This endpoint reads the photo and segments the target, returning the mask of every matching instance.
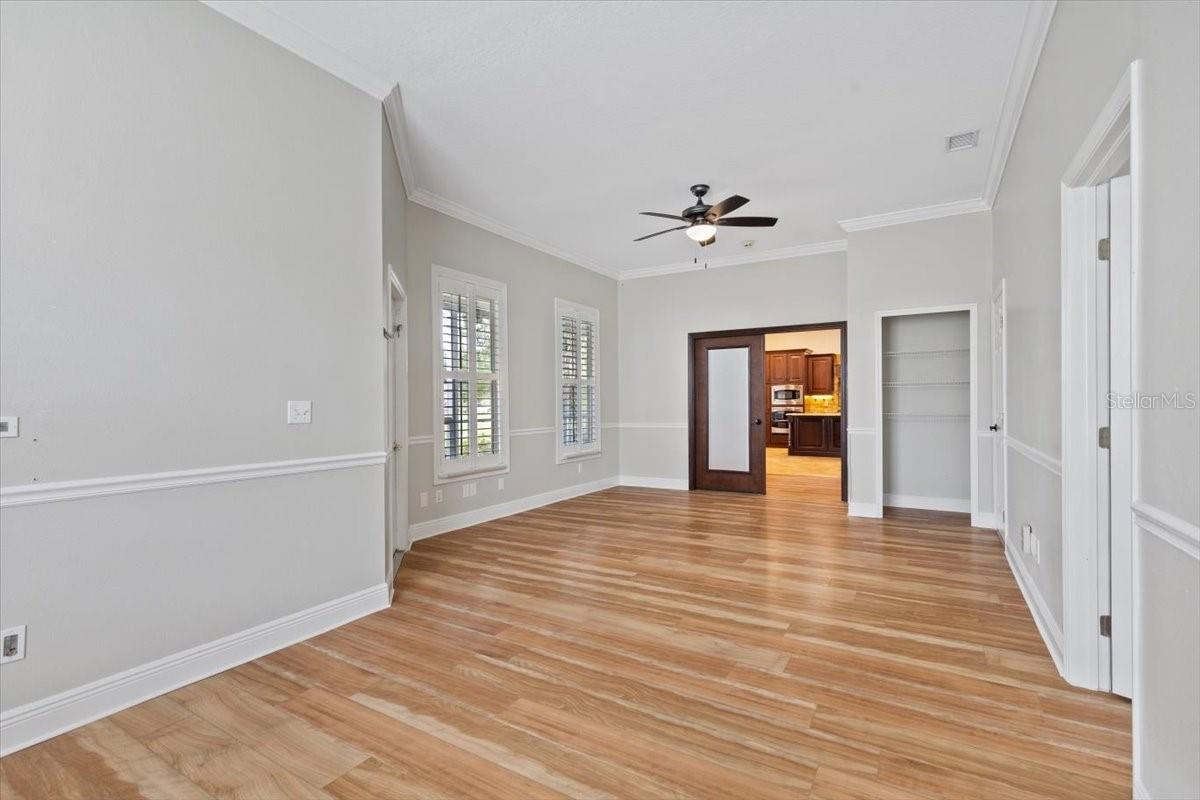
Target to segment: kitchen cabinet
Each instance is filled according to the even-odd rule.
[[[789,418],[789,440],[788,451],[790,455],[840,456],[842,444],[840,415],[823,415],[821,416],[793,416]]]
[[[835,393],[835,376],[837,361],[835,354],[819,354],[807,356],[807,367],[806,394],[829,395]]]
[[[807,351],[786,352],[787,368],[787,383],[794,384],[803,384],[807,386],[808,382]],[[806,388],[807,394],[811,392]]]
[[[769,385],[792,383],[788,378],[788,365],[786,352],[768,352],[766,355],[766,378]]]

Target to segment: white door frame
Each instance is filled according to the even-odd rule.
[[[993,346],[991,355],[992,367],[992,419],[997,428],[992,434],[992,455],[994,523],[1003,542],[1009,541],[1007,516],[1008,500],[1007,392],[1008,365],[1007,332],[1007,305],[1006,280],[1002,278],[992,297],[992,328]],[[995,342],[998,337],[999,341],[1000,358],[997,364]],[[999,307],[999,325],[996,319]]]
[[[875,313],[875,428],[878,433],[875,439],[875,507],[881,516],[884,505],[883,464],[884,425],[883,420],[883,321],[885,317],[935,314],[967,311],[969,316],[969,399],[970,509],[972,525],[982,525],[978,503],[977,404],[978,381],[977,366],[977,303],[900,309],[880,311]]]
[[[1097,444],[1100,404],[1097,390],[1097,255],[1096,186],[1106,182],[1128,158],[1131,184],[1131,277],[1129,297],[1113,301],[1129,303],[1128,375],[1135,376],[1136,289],[1140,255],[1141,97],[1139,60],[1129,66],[1076,153],[1061,180],[1061,304],[1062,531],[1064,678],[1076,686],[1105,690],[1110,684],[1109,641],[1100,635],[1099,614],[1108,607],[1109,590],[1108,547],[1108,524],[1102,526],[1098,479],[1100,466]],[[1109,502],[1112,520],[1126,514],[1132,527],[1131,499],[1137,498],[1136,465],[1137,417],[1133,414],[1129,424],[1115,427],[1112,434],[1122,437],[1109,453],[1125,453],[1128,463],[1113,464],[1113,474],[1130,475],[1128,491],[1117,491]],[[1134,652],[1138,645],[1134,628]],[[1133,591],[1136,606],[1137,587]]]
[[[388,264],[385,291],[386,348],[385,389],[385,421],[387,464],[385,471],[385,579],[390,587],[400,560],[395,554],[405,552],[409,548],[408,525],[408,384],[407,295],[392,267]]]

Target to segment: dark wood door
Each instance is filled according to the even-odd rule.
[[[771,419],[762,412],[766,405],[764,336],[758,335],[696,337],[692,339],[691,389],[691,488],[765,494],[765,445]]]
[[[772,384],[784,384],[789,383],[787,357],[786,353],[779,352],[766,354],[767,365],[766,369],[767,373],[767,383]]]
[[[806,392],[810,394],[834,394],[834,378],[835,356],[831,354],[822,354],[820,355],[810,355],[807,360],[808,378]]]
[[[793,384],[803,384],[807,385],[808,381],[807,374],[807,360],[805,352],[791,352],[787,354],[787,382]],[[806,392],[811,393],[806,388]]]

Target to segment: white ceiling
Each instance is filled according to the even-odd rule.
[[[687,262],[699,255],[719,260],[746,259],[741,240],[756,239],[755,253],[844,239],[839,221],[943,204],[963,211],[987,206],[989,160],[1004,159],[1015,122],[1010,80],[1028,59],[1027,2],[659,2],[267,2],[249,13],[220,2],[212,5],[373,93],[397,84],[403,99],[410,193],[574,260],[612,274]],[[716,244],[702,251],[680,232],[635,244],[633,238],[671,225],[635,214],[642,209],[677,213],[690,203],[689,184],[711,183],[710,203],[736,192],[752,199],[739,214],[778,216],[775,229],[722,230]],[[944,136],[980,128],[979,148],[946,154]]]

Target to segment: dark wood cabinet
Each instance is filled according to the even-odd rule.
[[[835,386],[836,356],[832,354],[820,354],[807,356],[807,371],[806,394],[825,395],[834,394]]]
[[[770,352],[766,354],[767,367],[766,365],[766,378],[769,385],[790,383],[788,376],[787,352]]]
[[[788,451],[790,455],[841,456],[841,416],[795,416],[789,418],[790,432]]]
[[[792,384],[803,384],[807,385],[808,381],[807,368],[807,354],[803,351],[798,352],[789,352],[786,354],[787,366],[787,383]]]

